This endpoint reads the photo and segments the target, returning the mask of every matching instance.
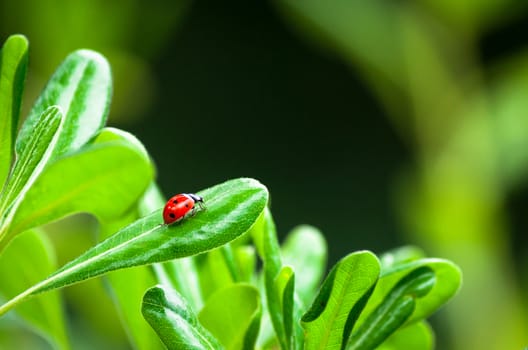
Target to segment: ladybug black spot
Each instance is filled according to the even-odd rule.
[[[173,213],[169,213],[169,215],[171,218],[175,218],[175,214]]]
[[[189,208],[189,204],[185,204],[185,207],[188,208]]]
[[[173,203],[177,204],[175,203],[177,203],[179,202],[175,199],[174,198]]]

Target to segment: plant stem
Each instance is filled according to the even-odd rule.
[[[38,283],[19,294],[2,305],[0,307],[0,317],[15,307],[19,304],[27,299],[32,296],[32,293],[36,291],[40,286],[43,283]]]

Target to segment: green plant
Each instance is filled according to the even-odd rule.
[[[153,349],[161,346],[160,340],[168,349],[272,349],[429,349],[433,347],[432,331],[424,320],[454,295],[460,286],[460,271],[452,262],[426,257],[418,248],[404,247],[378,257],[369,251],[355,252],[341,259],[332,269],[319,287],[325,268],[326,244],[320,232],[311,226],[298,226],[280,247],[269,207],[267,188],[255,180],[243,178],[228,181],[197,193],[206,201],[207,209],[177,225],[162,225],[161,209],[165,201],[153,181],[154,169],[149,156],[139,141],[124,131],[104,127],[108,113],[111,90],[110,71],[105,59],[92,51],[83,50],[72,53],[60,66],[33,107],[17,135],[18,118],[27,63],[27,40],[21,36],[11,36],[2,47],[0,66],[0,127],[1,136],[0,179],[5,182],[0,198],[0,292],[6,300],[0,307],[0,316],[15,308],[21,318],[49,340],[53,348],[68,349],[69,343],[57,289],[118,270],[107,277],[132,343],[136,348]],[[97,218],[101,226],[101,242],[56,271],[51,246],[40,226],[77,212],[89,212]],[[264,262],[261,271],[256,269],[257,255]]]

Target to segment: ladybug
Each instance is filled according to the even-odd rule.
[[[195,194],[184,194],[178,194],[169,199],[164,208],[163,213],[163,218],[166,225],[172,224],[181,220],[190,215],[193,216],[197,210],[197,206],[201,209],[205,209],[204,203],[202,197]]]

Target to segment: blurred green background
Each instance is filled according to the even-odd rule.
[[[528,345],[528,243],[526,238],[528,193],[528,3],[510,0],[369,0],[243,2],[167,1],[74,1],[0,0],[0,33],[2,41],[12,33],[24,33],[30,41],[30,65],[26,95],[26,111],[55,68],[69,52],[82,47],[102,52],[112,64],[115,83],[110,124],[132,132],[144,143],[157,165],[159,182],[165,194],[196,191],[233,177],[248,176],[257,178],[271,189],[272,208],[281,237],[297,224],[308,223],[319,227],[328,237],[331,264],[351,250],[369,249],[379,253],[404,243],[422,246],[430,255],[451,259],[462,267],[465,282],[460,294],[432,320],[437,333],[437,349],[518,349]],[[74,348],[127,348],[123,331],[99,280],[66,289]],[[97,224],[91,217],[80,216],[48,227],[62,264],[94,243]],[[97,314],[93,304],[106,305],[105,318]]]

